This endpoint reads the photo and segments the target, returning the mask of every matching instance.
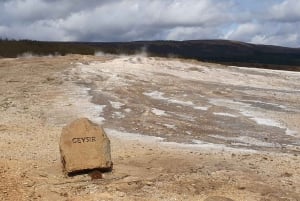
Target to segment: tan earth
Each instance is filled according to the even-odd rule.
[[[125,56],[121,57],[68,55],[63,57],[36,57],[0,60],[0,200],[10,201],[25,200],[94,200],[153,200],[260,201],[300,201],[300,73],[229,67],[213,64],[173,59],[150,58],[141,56]],[[103,174],[103,179],[95,179],[90,173],[68,177],[63,174],[59,151],[59,141],[62,128],[73,120],[80,117],[87,117],[102,124],[111,141],[112,157],[114,167],[112,172]]]

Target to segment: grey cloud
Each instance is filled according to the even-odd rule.
[[[225,37],[227,39],[245,41],[253,43],[263,44],[276,45],[296,47],[300,47],[300,32],[297,28],[300,24],[300,23],[283,23],[265,22],[263,23],[259,22],[254,23],[249,23],[241,24],[235,29],[228,33]]]
[[[100,40],[104,41],[115,40],[126,40],[159,39],[158,36],[168,35],[166,32],[173,30],[178,27],[212,27],[222,23],[227,18],[226,14],[221,14],[220,10],[222,9],[226,10],[227,6],[228,5],[219,3],[214,4],[213,1],[182,1],[143,1],[134,0],[130,1],[122,1],[101,5],[89,10],[89,12],[82,12],[73,13],[64,19],[62,19],[58,22],[60,27],[66,31],[68,35],[77,40]]]
[[[262,44],[279,45],[283,46],[298,47],[300,46],[300,31],[298,28],[300,24],[300,1],[296,0],[278,0],[268,4],[269,6],[265,5],[265,8],[253,12],[251,16],[248,12],[239,14],[243,20],[237,20],[237,24],[236,27],[228,31],[223,37],[227,39],[244,41],[247,42]]]
[[[0,21],[2,23],[8,22],[21,24],[30,23],[37,21],[48,19],[56,19],[63,18],[63,19],[67,17],[73,13],[80,12],[88,12],[88,10],[92,9],[96,6],[99,6],[113,2],[115,0],[107,1],[103,1],[89,0],[85,1],[75,0],[69,1],[71,0],[52,0],[54,1],[46,0],[13,0],[9,1],[1,2],[0,5],[1,16]]]
[[[238,0],[144,0],[85,0],[13,0],[0,2],[0,37],[4,37],[20,39],[50,40],[63,41],[69,40],[82,41],[121,41],[144,40],[178,40],[223,38],[248,42],[298,46],[300,41],[298,28],[300,16],[300,2],[296,0],[262,0],[255,6],[248,6],[254,1],[246,0],[242,2]]]
[[[251,42],[256,43],[266,44],[277,45],[285,46],[298,47],[300,46],[300,30],[296,27],[300,27],[300,22],[296,22],[298,23],[276,23],[276,25],[274,24],[275,23],[267,25],[271,28],[268,29],[267,27],[261,28],[265,31],[257,35],[251,39]]]
[[[271,20],[275,21],[284,22],[299,22],[300,20],[300,1],[298,0],[284,0],[284,1],[278,4],[273,5],[270,9],[267,17]]]
[[[261,32],[261,28],[259,24],[249,23],[243,23],[245,24],[240,24],[236,29],[228,32],[225,37],[227,39],[236,39],[244,41],[246,41],[254,35],[258,34]]]
[[[214,27],[210,27],[206,28],[202,27],[177,27],[172,29],[171,29],[167,35],[166,34],[166,39],[169,40],[185,40],[187,39],[192,40],[196,40],[200,38],[211,39],[215,39],[219,38],[219,35],[220,31],[218,28]]]

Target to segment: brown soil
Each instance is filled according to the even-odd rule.
[[[300,201],[300,175],[299,144],[293,144],[292,140],[299,140],[298,136],[282,138],[284,129],[256,125],[245,117],[239,117],[239,121],[243,122],[242,126],[253,127],[253,133],[266,131],[273,132],[276,137],[275,142],[285,146],[284,148],[251,146],[246,147],[220,140],[214,142],[225,144],[219,148],[209,148],[161,142],[156,137],[145,138],[141,136],[133,137],[127,132],[146,133],[153,126],[152,134],[158,129],[157,123],[149,124],[154,118],[147,117],[144,121],[149,123],[145,126],[139,125],[139,112],[144,115],[147,110],[134,101],[140,88],[128,92],[123,87],[123,95],[134,97],[128,103],[134,114],[126,121],[119,117],[111,117],[114,108],[108,107],[103,111],[104,125],[111,139],[114,168],[112,172],[101,175],[102,179],[98,179],[99,175],[83,174],[72,177],[65,176],[62,172],[58,144],[62,127],[77,117],[86,116],[93,111],[86,107],[89,103],[88,95],[95,96],[95,88],[107,84],[103,90],[107,95],[110,90],[114,95],[118,94],[117,87],[110,89],[104,77],[98,78],[104,82],[97,85],[82,79],[80,71],[77,75],[71,70],[77,68],[79,61],[82,65],[94,62],[107,62],[114,58],[72,55],[63,57],[40,57],[0,60],[0,196],[1,200],[149,200],[220,200],[263,201]],[[265,92],[269,95],[264,99],[287,104],[291,108],[299,108],[298,93],[288,93],[287,89],[275,88],[279,86],[284,87],[286,83],[273,84],[273,91]],[[284,112],[277,113],[266,109],[268,116],[280,121],[280,115],[287,126],[299,133],[299,112]],[[206,129],[202,129],[204,135],[198,136],[195,131],[196,127],[187,141],[180,135],[173,138],[157,134],[153,135],[164,137],[173,142],[189,142],[193,139],[204,140],[214,143]],[[240,98],[245,101],[236,90],[231,94],[228,89],[226,94],[210,90],[216,86],[211,86],[206,92],[203,88],[203,96],[213,98]],[[176,105],[163,106],[163,103],[144,98],[143,103],[153,112],[151,108],[165,109],[169,115],[172,110],[178,114],[183,111],[175,111]],[[178,116],[170,122],[179,128],[175,133],[183,133],[185,120]],[[213,113],[230,112],[234,109],[224,111],[221,105],[216,105],[205,114],[210,118]],[[78,89],[82,85],[92,87],[90,94],[79,93]],[[195,111],[183,108],[190,117],[196,116]],[[254,91],[252,95],[261,96],[261,101],[265,95],[262,91]],[[262,71],[246,71],[241,73],[256,75]],[[273,75],[274,83],[281,80],[280,75]],[[99,101],[108,99],[98,97],[93,101],[101,105]],[[222,133],[223,137],[230,137],[228,129]],[[212,85],[204,80],[202,85],[196,88]],[[144,84],[146,92],[155,91]],[[299,90],[299,84],[293,83],[294,90]],[[185,64],[201,65],[196,62],[190,61]],[[218,123],[211,123],[210,127],[218,127]],[[269,80],[261,80],[262,83],[273,83]],[[223,66],[219,66],[218,69],[222,75]],[[300,75],[293,75],[293,79],[299,79]],[[163,121],[171,116],[161,117]],[[167,88],[162,88],[167,96]],[[157,58],[157,62],[165,62]],[[224,118],[219,122],[227,122]],[[173,75],[175,80],[180,78]],[[145,83],[141,79],[139,84]],[[209,66],[213,64],[200,64]],[[269,75],[265,79],[273,77]],[[157,84],[159,80],[153,80]]]

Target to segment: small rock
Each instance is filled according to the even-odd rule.
[[[59,194],[64,197],[68,197],[68,193],[66,192],[62,193]]]
[[[47,81],[52,81],[56,79],[53,77],[47,77],[47,79],[46,77]]]
[[[118,197],[123,197],[127,194],[126,193],[119,191],[116,192],[116,193]]]
[[[241,190],[245,190],[247,188],[243,186],[239,186],[238,189]]]
[[[44,173],[40,173],[39,176],[42,177],[48,177],[48,175]]]
[[[101,172],[97,170],[95,170],[91,172],[90,171],[89,176],[90,176],[92,180],[101,179],[103,178],[103,176]]]
[[[31,187],[35,185],[35,182],[33,181],[29,181],[24,183],[23,183],[25,187]]]
[[[213,197],[209,197],[204,200],[205,201],[235,201],[233,200],[232,199],[220,196],[211,196]]]
[[[283,177],[291,177],[293,174],[286,172],[281,175]]]
[[[146,181],[145,184],[148,186],[152,186],[154,183],[150,181]]]

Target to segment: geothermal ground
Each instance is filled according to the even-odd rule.
[[[140,55],[132,56],[90,56],[71,55],[63,57],[36,57],[12,59],[0,59],[0,200],[161,200],[270,201],[300,201],[300,73],[224,66],[187,60],[155,58]],[[66,177],[62,172],[58,145],[62,127],[78,117],[87,117],[103,126],[111,140],[114,168],[112,172],[104,174],[104,179],[92,180],[88,174]]]

